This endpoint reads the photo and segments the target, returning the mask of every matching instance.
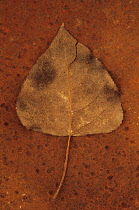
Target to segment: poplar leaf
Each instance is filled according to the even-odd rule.
[[[90,50],[71,36],[62,24],[58,33],[45,53],[40,56],[27,77],[23,85],[16,104],[17,108],[17,113],[22,124],[28,129],[30,129],[44,133],[60,136],[82,136],[89,134],[108,133],[118,128],[122,121],[123,117],[123,113],[120,101],[117,87],[106,69],[98,59],[94,58]]]

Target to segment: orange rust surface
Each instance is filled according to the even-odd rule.
[[[20,1],[12,0],[6,1],[2,0],[0,4],[0,27],[1,65],[0,69],[1,77],[0,83],[1,83],[1,151],[0,174],[0,205],[2,210],[15,210],[19,209],[26,210],[100,210],[120,210],[122,209],[139,210],[139,47],[139,43],[137,42],[139,35],[139,21],[138,17],[139,11],[139,5],[138,0],[73,0],[69,1],[53,0],[30,0]],[[66,148],[67,144],[67,138],[41,134],[30,130],[26,130],[21,124],[16,114],[15,102],[23,82],[38,57],[46,50],[56,34],[62,22],[65,22],[65,28],[80,42],[87,46],[104,64],[117,85],[121,93],[121,100],[124,112],[124,120],[122,124],[116,131],[109,134],[92,135],[84,137],[72,137],[68,169],[64,184],[56,201],[52,203],[51,198],[56,190],[62,174]]]

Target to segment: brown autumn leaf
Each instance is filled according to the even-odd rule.
[[[56,36],[49,47],[44,54],[40,56],[36,63],[31,70],[24,83],[16,103],[17,109],[17,113],[22,124],[28,129],[30,129],[44,133],[60,136],[69,136],[68,144],[64,169],[61,184],[62,186],[67,166],[70,137],[73,136],[81,136],[89,134],[108,133],[119,128],[123,118],[123,113],[120,101],[117,87],[106,69],[98,59],[94,57],[88,48],[74,39],[67,31],[62,24],[57,35]],[[53,196],[56,197],[58,192]]]
[[[121,123],[123,118],[123,113],[117,88],[112,79],[105,68],[98,59],[94,58],[88,48],[82,44],[77,42],[65,29],[62,24],[58,33],[47,50],[38,60],[31,70],[23,85],[17,101],[17,113],[21,122],[28,129],[30,129],[44,133],[60,136],[68,136],[70,132],[72,136],[81,136],[89,134],[103,133],[107,133],[117,129]],[[71,132],[69,129],[69,118],[71,118]]]

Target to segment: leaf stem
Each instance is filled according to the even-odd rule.
[[[52,199],[53,200],[55,200],[57,196],[58,195],[63,183],[67,169],[68,162],[69,152],[70,145],[71,135],[69,135],[68,140],[67,148],[66,151],[66,155],[65,159],[63,172],[61,180],[57,190]]]

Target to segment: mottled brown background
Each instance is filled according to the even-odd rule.
[[[0,33],[1,65],[0,69],[1,75],[1,111],[2,115],[1,122],[1,151],[0,174],[0,199],[2,210],[15,210],[19,209],[26,210],[100,210],[114,210],[129,209],[134,210],[139,209],[139,44],[138,40],[139,36],[139,0],[70,0],[66,1],[58,0],[26,0],[22,1],[16,0],[1,0],[0,7]],[[109,134],[92,135],[84,137],[73,137],[71,143],[69,163],[66,177],[64,184],[56,201],[52,203],[51,198],[56,190],[62,174],[66,148],[67,144],[67,138],[41,134],[30,130],[26,130],[21,124],[16,114],[15,102],[23,82],[38,57],[46,50],[56,34],[62,22],[65,22],[65,28],[80,42],[87,46],[104,64],[117,85],[121,93],[121,100],[124,112],[124,120],[122,124],[116,131]]]

